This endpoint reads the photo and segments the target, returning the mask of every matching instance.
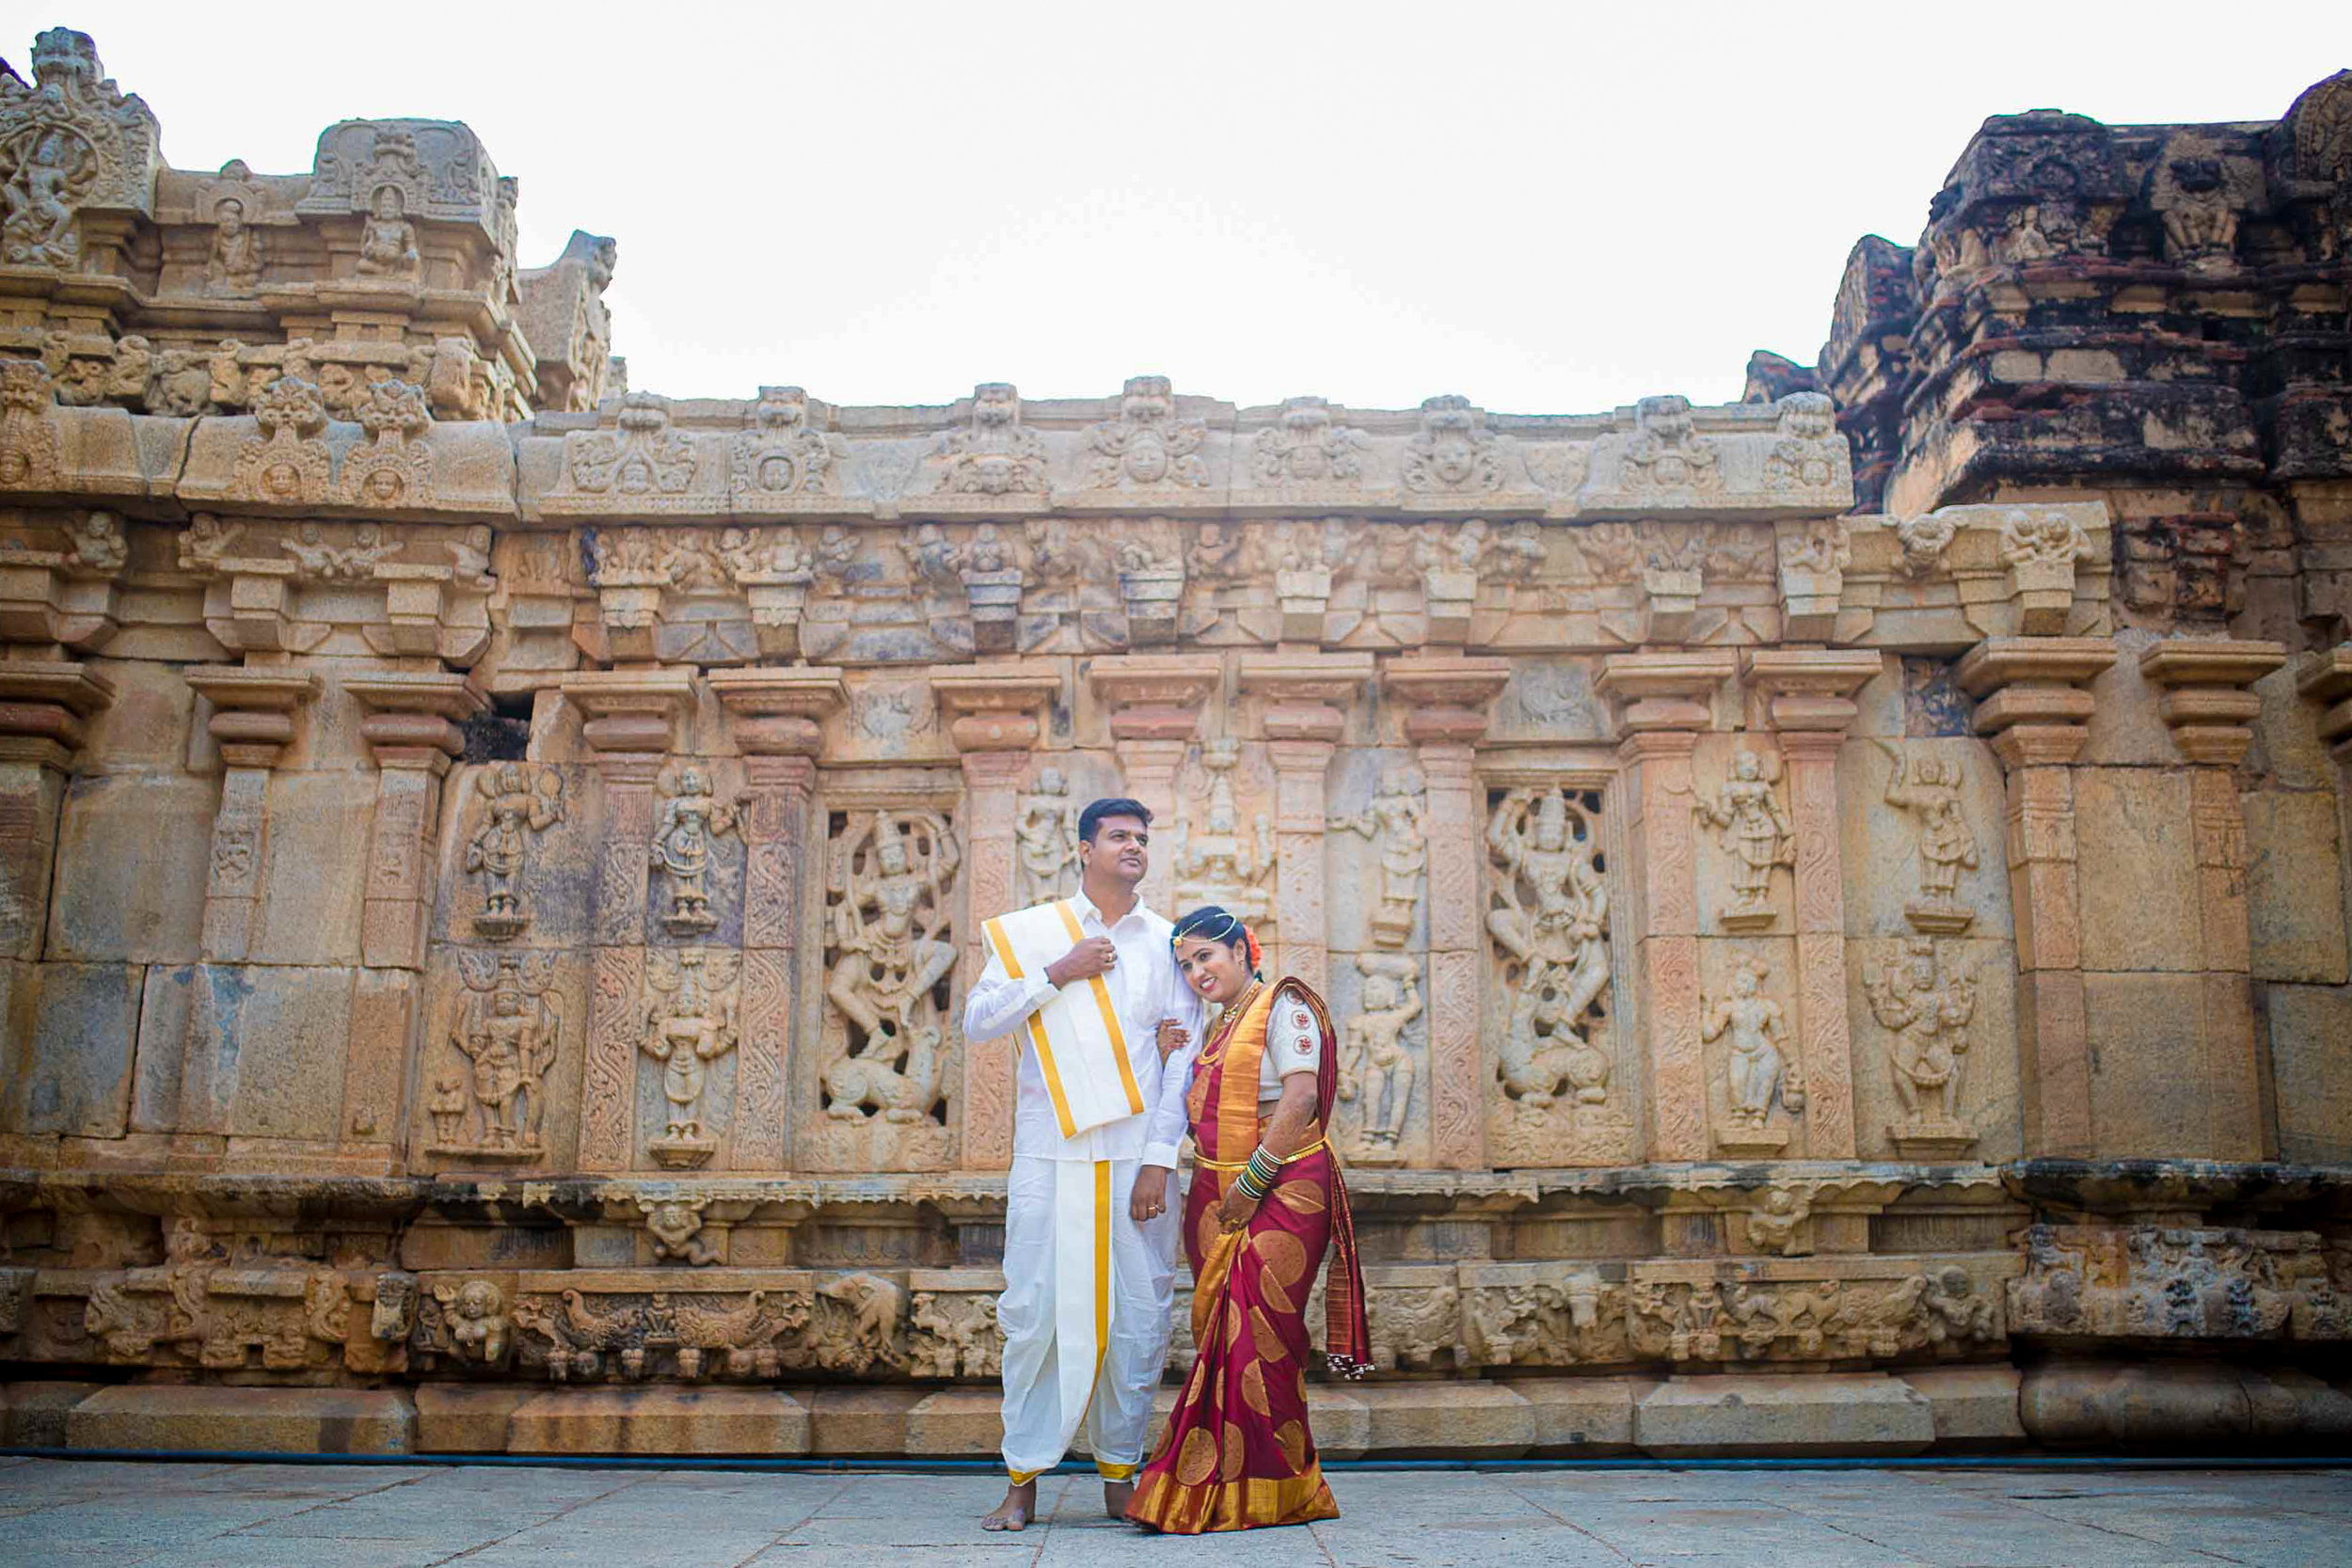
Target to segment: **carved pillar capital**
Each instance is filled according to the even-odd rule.
[[[2094,705],[2087,683],[2115,663],[2117,649],[2104,638],[1999,637],[1987,639],[1963,657],[1954,673],[1957,683],[1979,703],[1973,721],[1978,733],[1994,738],[1994,750],[2007,768],[2043,767],[2070,764],[2088,736],[2087,722]]]
[[[1421,745],[1438,744],[1472,745],[1486,736],[1491,703],[1509,680],[1509,661],[1498,658],[1406,657],[1390,660],[1381,669],[1381,689],[1390,698],[1407,706],[1404,728],[1407,738]]]
[[[2352,767],[2352,641],[2305,656],[2296,676],[2297,691],[2307,700],[2325,705],[2317,721],[2317,733],[2342,766]]]
[[[56,838],[66,777],[85,738],[85,717],[113,701],[113,687],[77,663],[56,661],[0,661],[0,958],[40,958],[49,907]]]
[[[1037,660],[978,665],[934,665],[929,673],[932,692],[942,709],[953,716],[948,729],[956,746],[962,752],[1027,752],[1043,734],[1038,713],[1050,705],[1062,689],[1061,673],[1052,661]]]
[[[343,678],[342,687],[370,710],[360,726],[363,738],[369,741],[379,768],[423,768],[438,775],[464,748],[458,725],[488,710],[488,699],[469,674],[453,672],[374,671]]]
[[[1858,712],[1852,696],[1883,670],[1883,657],[1872,649],[1750,649],[1741,658],[1747,683],[1765,702],[1772,729],[1782,734],[1786,749],[1805,751],[1804,736],[1821,736],[1832,752]]]
[[[821,721],[845,705],[847,694],[840,669],[830,667],[766,668],[723,668],[709,672],[706,681],[727,711],[732,736],[747,759],[747,769],[755,784],[786,777],[770,764],[784,759],[810,759],[822,749]]]
[[[2164,689],[2157,707],[2183,756],[2194,764],[2233,768],[2243,760],[2252,741],[2251,722],[2260,713],[2261,699],[2248,688],[2286,662],[2286,649],[2269,641],[2164,640],[2145,648],[2138,661],[2142,677]]]
[[[1687,737],[1680,750],[1686,756],[1696,733],[1712,724],[1712,694],[1737,673],[1737,658],[1730,651],[1695,650],[1614,654],[1607,656],[1596,686],[1602,696],[1619,707],[1619,728],[1629,738],[1646,735],[1680,733]]]
[[[1375,663],[1370,654],[1302,652],[1243,656],[1238,668],[1240,689],[1267,699],[1262,721],[1265,735],[1271,739],[1335,742],[1344,730],[1348,711],[1358,697],[1371,690]]]
[[[62,771],[68,768],[84,740],[86,717],[113,703],[114,686],[78,662],[49,660],[0,661],[0,761],[30,763]]]
[[[1327,884],[1323,835],[1327,816],[1327,768],[1355,700],[1371,689],[1375,664],[1370,654],[1295,652],[1244,656],[1237,668],[1240,689],[1267,702],[1260,719],[1276,778],[1276,966],[1328,995],[1328,946],[1326,937]]]
[[[468,674],[439,671],[373,671],[343,678],[342,688],[370,710],[359,726],[378,766],[378,790],[361,933],[363,962],[373,968],[422,969],[434,882],[433,847],[437,837],[439,797],[437,784],[464,747],[458,722],[487,710],[487,699]]]
[[[608,761],[632,772],[636,765],[621,759],[649,755],[657,759],[674,751],[689,749],[678,744],[695,707],[694,674],[682,668],[570,673],[563,677],[558,688],[584,714],[583,738],[595,755],[600,771],[608,771]]]
[[[1128,655],[1096,657],[1088,668],[1088,681],[1108,712],[1111,736],[1120,742],[1171,740],[1188,744],[1197,736],[1199,716],[1222,684],[1222,660],[1216,655],[1169,656]]]

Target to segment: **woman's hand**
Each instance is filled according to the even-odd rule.
[[[1140,1167],[1131,1193],[1130,1217],[1138,1224],[1151,1220],[1163,1212],[1166,1207],[1170,1173],[1167,1167],[1146,1164]]]
[[[1241,1230],[1250,1223],[1259,1206],[1259,1200],[1253,1198],[1237,1183],[1228,1188],[1221,1200],[1219,1212],[1221,1230],[1228,1233]]]
[[[1185,1048],[1189,1043],[1189,1032],[1176,1020],[1163,1019],[1157,1026],[1156,1044],[1163,1062],[1171,1054]]]

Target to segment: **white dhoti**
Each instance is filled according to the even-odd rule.
[[[1141,1462],[1172,1328],[1176,1194],[1158,1216],[1139,1226],[1129,1215],[1130,1196],[1141,1162],[1132,1159],[1092,1161],[1015,1156],[1009,1181],[1004,1272],[1008,1283],[997,1310],[1003,1338],[1004,1461],[1017,1481],[1059,1464],[1082,1425],[1096,1465],[1108,1480],[1125,1479]]]

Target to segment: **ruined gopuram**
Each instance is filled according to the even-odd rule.
[[[1153,809],[1152,906],[1227,905],[1333,1003],[1378,1374],[1314,1389],[1318,1438],[1331,1453],[1895,1452],[2010,1446],[2339,1446],[2351,1429],[2352,1030],[2346,922],[2352,712],[2352,73],[2328,77],[2269,122],[2117,127],[2051,111],[1991,119],[1960,153],[1915,246],[1857,245],[1816,368],[1759,354],[1740,404],[1653,394],[1590,415],[1506,415],[1454,394],[1380,411],[1305,396],[1243,408],[1142,373],[1095,398],[1034,401],[995,381],[933,404],[844,407],[789,384],[683,399],[629,388],[602,299],[617,247],[583,231],[546,267],[516,256],[517,185],[461,122],[344,120],[299,174],[167,167],[151,107],[106,79],[89,38],[56,29],[0,92],[0,1433],[32,1448],[987,1455],[1015,1047],[959,1032],[984,918],[1075,886],[1075,809],[1112,793]]]

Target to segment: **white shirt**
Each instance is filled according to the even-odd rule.
[[[1193,1058],[1203,1043],[1205,1006],[1178,973],[1169,945],[1172,923],[1137,904],[1113,927],[1105,927],[1096,907],[1082,892],[1071,900],[1085,936],[1109,936],[1118,960],[1102,977],[1112,994],[1146,1112],[1062,1137],[1032,1044],[1022,1031],[1017,1079],[1014,1155],[1074,1161],[1135,1159],[1173,1169],[1186,1131],[1185,1093]],[[967,992],[962,1022],[966,1039],[987,1039],[1010,1034],[1059,990],[1042,974],[1011,980],[993,950],[980,978]],[[1170,1018],[1185,1028],[1188,1044],[1162,1064],[1156,1042],[1157,1025]]]

